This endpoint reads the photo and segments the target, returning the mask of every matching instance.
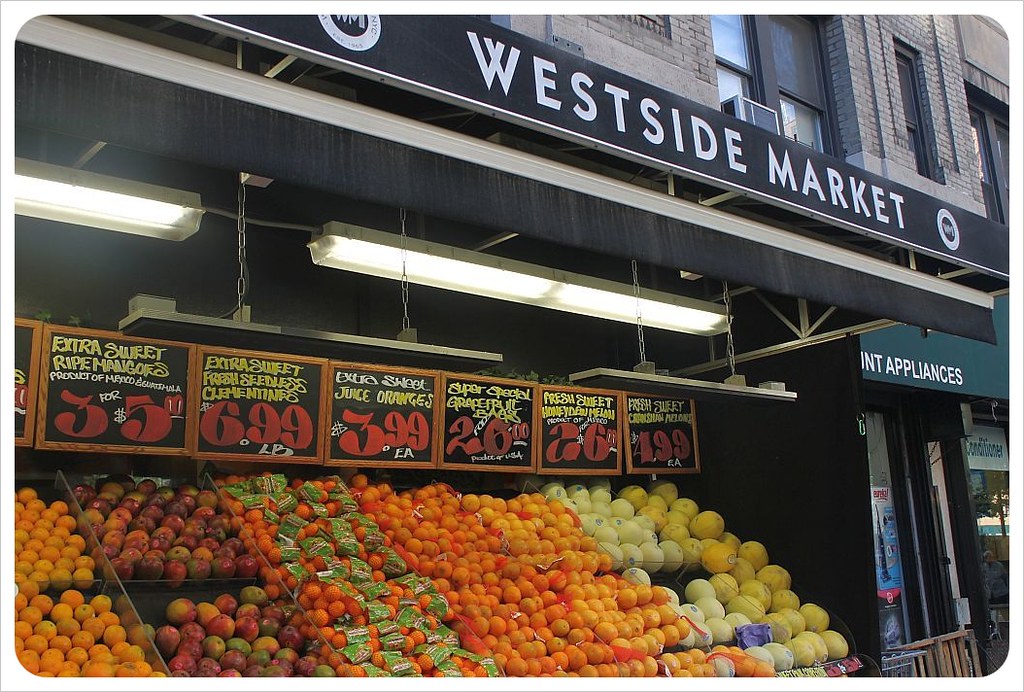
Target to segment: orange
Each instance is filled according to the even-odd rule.
[[[82,677],[114,677],[115,669],[112,663],[105,661],[90,660],[82,668]]]
[[[48,642],[58,634],[56,624],[50,620],[43,620],[33,627],[33,633],[44,637]]]
[[[33,627],[41,621],[43,617],[43,615],[39,608],[31,605],[24,608],[19,612],[18,617],[19,620],[27,623]]]
[[[108,627],[116,625],[120,625],[120,620],[117,614],[111,611],[104,611],[96,616]]]
[[[37,634],[32,634],[24,640],[24,645],[26,650],[34,651],[38,654],[41,654],[49,648],[48,640],[44,636]]]
[[[37,652],[33,650],[25,649],[18,654],[18,658],[23,667],[29,672],[33,674],[38,674],[40,669],[39,664],[39,656]]]
[[[80,666],[84,665],[88,660],[88,654],[87,647],[83,647],[79,645],[74,645],[65,655],[66,662],[72,662]],[[92,646],[91,642],[88,646]]]
[[[67,636],[59,635],[52,638],[49,642],[50,648],[59,651],[63,654],[65,654],[72,648],[71,639]]]
[[[109,596],[101,594],[94,597],[89,601],[89,605],[93,608],[96,613],[104,613],[110,611],[112,606],[112,602]]]
[[[81,630],[81,624],[72,617],[66,617],[56,621],[57,633],[58,635],[71,637],[72,636]],[[68,607],[60,604],[56,607]]]
[[[16,638],[23,641],[33,634],[33,626],[27,622],[18,620],[15,624],[14,631]]]
[[[102,638],[107,626],[100,618],[94,616],[86,619],[81,623],[82,631],[85,631],[91,634],[97,641]]]
[[[95,637],[89,632],[83,630],[72,635],[71,639],[73,648],[81,648],[85,650],[90,649],[95,643]]]
[[[66,619],[73,619],[73,607],[65,603],[59,602],[53,606],[49,614],[50,619],[57,623]]]
[[[75,589],[70,589],[63,592],[60,597],[60,603],[63,603],[75,608],[84,603],[85,601],[83,594],[79,591]]]
[[[74,586],[78,589],[87,589],[92,587],[95,580],[93,571],[90,569],[82,567],[75,570],[73,574]]]
[[[74,616],[80,623],[95,616],[95,611],[91,605],[84,603],[74,608]]]
[[[17,490],[16,495],[18,501],[26,505],[32,501],[37,499],[38,495],[36,489],[26,486]]]

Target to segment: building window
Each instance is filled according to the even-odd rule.
[[[712,36],[716,57],[720,102],[726,103],[736,96],[751,98],[777,111],[780,131],[787,137],[819,151],[829,151],[825,90],[818,24],[803,18],[792,16],[757,16],[711,15]]]
[[[924,121],[921,110],[920,85],[918,77],[919,57],[914,51],[897,45],[896,54],[897,71],[902,102],[906,136],[905,145],[914,156],[917,172],[922,176],[931,177],[931,170],[923,125]]]
[[[978,163],[981,186],[988,219],[1005,224],[1009,185],[1009,140],[1008,127],[991,115],[978,108],[970,107],[970,117],[974,147]]]
[[[726,102],[738,95],[747,97],[751,97],[751,83],[753,79],[745,18],[737,15],[712,15],[712,33],[714,49],[717,61],[717,71],[720,103]]]

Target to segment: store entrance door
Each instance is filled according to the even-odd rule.
[[[945,464],[941,442],[935,441],[928,444],[930,466],[932,472],[933,504],[937,535],[941,537],[939,544],[940,554],[947,567],[949,595],[955,606],[957,622],[961,628],[971,623],[971,619],[969,605],[966,598],[962,597],[958,572],[958,561],[954,543],[952,539],[953,535],[950,513],[950,501],[945,479]]]

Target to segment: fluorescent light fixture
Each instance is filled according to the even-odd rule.
[[[624,391],[650,395],[685,396],[701,401],[730,401],[743,400],[751,403],[766,402],[795,402],[798,397],[797,393],[776,388],[766,383],[762,386],[755,387],[654,374],[605,368],[594,368],[589,370],[569,374],[568,378],[574,385]]]
[[[185,239],[197,231],[203,214],[199,194],[23,159],[16,159],[14,185],[16,214],[38,218],[177,241]]]
[[[416,239],[406,238],[406,271],[409,282],[455,291],[635,324],[638,304],[632,286]],[[402,277],[401,236],[338,222],[329,222],[308,244],[314,264],[398,280]],[[698,335],[714,335],[726,331],[726,310],[716,304],[667,293],[640,288],[640,315],[644,326]]]

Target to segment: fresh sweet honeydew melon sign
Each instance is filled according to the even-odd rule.
[[[330,370],[331,384],[331,408],[330,439],[326,463],[339,466],[410,468],[435,468],[438,460],[438,444],[434,431],[438,401],[439,371],[336,362],[332,361]]]
[[[444,398],[442,424],[438,432],[441,457],[440,468],[510,472],[532,472],[536,465],[535,460],[536,448],[533,427],[537,385],[523,381],[450,373],[446,373],[441,385]]]
[[[197,393],[193,414],[196,421],[195,454],[196,458],[279,461],[294,463],[323,463],[324,417],[327,408],[325,379],[328,369],[328,360],[307,357],[201,346],[199,350],[195,387]]]
[[[624,434],[627,453],[627,473],[700,473],[700,466],[694,400],[688,399],[628,394],[625,398]]]
[[[536,428],[540,435],[539,474],[618,475],[621,471],[620,392],[570,387],[541,386]]]
[[[189,344],[131,337],[111,332],[46,325],[43,331],[36,444],[36,448],[83,451],[114,451],[130,453],[187,454],[191,452],[189,429],[193,419],[186,417],[191,397],[189,381],[195,347]]]

